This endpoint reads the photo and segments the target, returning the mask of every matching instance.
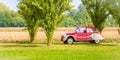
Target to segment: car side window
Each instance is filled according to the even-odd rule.
[[[86,29],[85,31],[85,28],[78,28],[74,31],[76,32],[85,33]]]
[[[85,33],[86,29],[85,31],[85,28],[81,28],[81,32],[80,30],[81,33]]]
[[[94,31],[92,29],[88,28],[87,29],[87,33],[92,33]]]

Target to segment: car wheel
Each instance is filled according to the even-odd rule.
[[[64,44],[68,44],[67,41],[64,41]]]
[[[67,39],[67,43],[69,44],[73,44],[74,41],[73,38],[72,39],[71,37]]]
[[[94,40],[90,40],[92,41],[88,41],[93,44],[94,42],[95,44]]]
[[[94,40],[94,41],[95,44],[99,44],[100,42],[100,40]]]

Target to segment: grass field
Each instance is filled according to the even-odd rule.
[[[10,46],[4,47],[0,47],[0,60],[120,60],[120,44],[115,45],[111,44],[100,44],[100,45],[85,43],[78,43],[71,45],[65,45],[61,43],[57,43],[49,47],[44,44],[40,45],[42,46],[36,47],[19,47],[21,46],[17,47],[18,46],[12,47],[8,47]]]

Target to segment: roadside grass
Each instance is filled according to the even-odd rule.
[[[46,46],[45,41],[40,41],[39,43],[43,44],[42,45],[37,47],[38,46],[34,47],[25,47],[19,46],[9,47],[11,46],[3,47],[1,45],[0,50],[0,60],[119,60],[120,58],[120,44],[118,43],[117,45],[109,44],[92,44],[85,42],[75,43],[72,45],[67,44],[63,44],[62,42],[55,41],[53,45],[51,46]],[[39,44],[35,42],[37,42],[37,41],[36,41],[31,44]]]
[[[31,44],[31,42],[28,40],[23,40],[19,41],[15,40],[16,41],[0,41],[0,43],[12,43],[25,44]],[[104,39],[106,40],[102,40],[101,43],[111,43],[115,42],[116,43],[120,43],[120,40],[118,39]],[[47,40],[34,40],[32,43],[39,44],[43,44],[47,43]],[[64,43],[62,41],[58,40],[52,40],[52,43],[55,44]]]

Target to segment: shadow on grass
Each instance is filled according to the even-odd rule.
[[[92,44],[88,42],[76,42],[72,44],[71,45],[81,45],[94,46],[116,46],[120,43],[116,44],[118,43],[104,43],[96,44]],[[70,44],[59,43],[55,43],[53,44],[60,45],[70,45]]]
[[[94,44],[89,43],[85,42],[81,42],[83,43],[76,43],[73,45],[81,45],[94,46],[117,46],[117,43],[106,43]]]

